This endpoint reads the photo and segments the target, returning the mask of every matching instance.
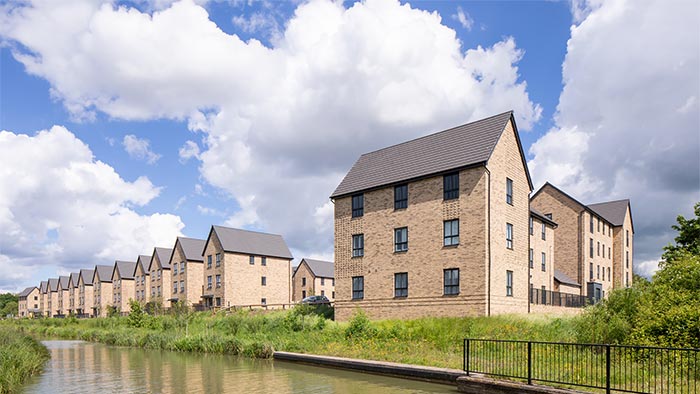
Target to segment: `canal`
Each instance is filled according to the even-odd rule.
[[[188,393],[235,393],[239,394],[272,393],[341,393],[345,394],[406,393],[456,393],[455,387],[334,369],[316,367],[279,361],[251,359],[222,355],[186,353],[109,346],[96,343],[77,341],[44,341],[51,354],[51,358],[42,374],[32,379],[25,388],[25,393]]]

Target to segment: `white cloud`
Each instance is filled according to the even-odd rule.
[[[693,203],[700,200],[700,113],[696,98],[700,96],[700,36],[686,27],[700,24],[700,5],[694,2],[634,1],[580,1],[575,3],[581,23],[572,27],[563,68],[564,88],[560,96],[555,127],[531,146],[530,170],[538,184],[548,180],[577,196],[584,202],[595,202],[606,199],[631,198],[636,233],[635,256],[639,273],[651,273],[649,261],[658,261],[662,247],[674,239],[670,227],[679,213],[691,214]]]
[[[474,21],[469,14],[463,10],[461,6],[457,6],[457,13],[452,15],[453,19],[458,21],[465,30],[471,31],[474,23]]]
[[[130,259],[158,244],[171,244],[184,226],[179,217],[167,214],[140,215],[135,211],[135,207],[144,206],[159,195],[160,189],[143,176],[132,182],[125,181],[107,164],[95,160],[89,148],[64,127],[56,126],[31,136],[5,131],[0,132],[0,207],[0,288],[17,284],[16,279],[27,279],[38,270],[56,272],[61,269],[72,271],[119,259]]]
[[[28,51],[15,50],[15,57],[24,63],[29,72],[49,80],[55,95],[78,118],[97,111],[124,120],[165,118],[186,120],[191,130],[204,133],[201,151],[188,142],[181,150],[180,159],[198,158],[203,179],[233,196],[241,209],[226,221],[230,225],[254,227],[283,234],[293,248],[307,252],[332,253],[333,234],[327,198],[360,153],[511,109],[515,111],[520,130],[529,130],[541,115],[541,108],[530,100],[525,82],[519,80],[517,64],[524,54],[509,37],[491,46],[464,50],[454,31],[442,24],[441,16],[390,0],[368,0],[345,8],[341,2],[314,0],[299,6],[271,47],[224,33],[208,17],[206,10],[186,0],[149,15],[129,8],[58,2],[37,3],[34,7],[22,7],[2,17],[0,31],[6,38],[20,42]]]
[[[150,148],[150,143],[148,140],[139,138],[134,135],[129,134],[124,136],[122,143],[126,152],[128,153],[130,157],[140,160],[146,160],[148,164],[153,164],[160,159],[161,155],[153,152]]]
[[[226,215],[225,213],[221,211],[214,208],[202,206],[203,205],[197,205],[197,210],[200,214],[210,216],[214,216],[225,217]]]
[[[192,158],[199,159],[200,155],[200,149],[198,145],[194,141],[188,140],[179,150],[180,162],[184,164]]]

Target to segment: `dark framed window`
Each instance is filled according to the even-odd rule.
[[[597,222],[597,231],[600,232],[601,232],[601,221],[598,217]]]
[[[459,244],[459,220],[457,219],[450,220],[444,221],[444,246],[451,246]]]
[[[302,286],[306,286],[306,277],[302,277]]]
[[[513,225],[507,222],[506,227],[506,245],[508,249],[513,249]]]
[[[220,267],[221,263],[221,253],[217,253],[216,256],[216,267]]]
[[[546,227],[545,223],[542,223],[541,228],[541,238],[542,240],[546,240]]]
[[[208,276],[207,277],[207,288],[210,289],[212,288],[212,276],[210,275]],[[154,292],[152,287],[152,289],[152,295]]]
[[[261,258],[261,266],[266,266],[266,258],[267,257],[263,256]]]
[[[459,197],[459,172],[448,174],[443,176],[443,182],[444,200],[455,199]]]
[[[208,255],[207,258],[207,267],[209,270],[212,266],[212,255]]]
[[[408,297],[408,273],[395,273],[395,297]]]
[[[600,279],[600,265],[597,265],[597,279]]]
[[[513,271],[507,270],[506,273],[506,296],[513,296]]]
[[[364,297],[364,277],[362,276],[355,276],[357,277],[352,277],[352,299],[363,299]]]
[[[513,182],[510,178],[506,178],[506,202],[511,205],[513,204]]]
[[[261,284],[262,286],[266,286],[266,278],[267,277],[263,276],[261,278]]]
[[[629,287],[629,273],[627,272],[625,272],[625,286],[628,287]]]
[[[221,287],[221,275],[219,274],[217,274],[215,280],[216,278],[216,287],[219,288]]]
[[[321,286],[324,286],[325,284],[325,278],[320,278]]]
[[[396,186],[394,188],[394,209],[396,210],[403,209],[407,209],[408,197],[408,184]]]
[[[629,247],[629,230],[626,230],[626,246]]]
[[[530,268],[534,268],[534,251],[531,247],[531,249],[529,249],[529,264]]]
[[[611,281],[611,271],[609,266],[607,269],[608,281]]]
[[[398,228],[394,230],[395,234],[395,252],[403,252],[408,250],[408,231],[407,227],[401,227],[403,228]]]
[[[600,248],[601,250],[600,246],[601,246],[600,242],[597,242],[597,254],[599,257],[601,253],[600,252]]]
[[[612,248],[608,247],[608,258],[610,259],[612,258],[611,253],[611,249]]]
[[[534,235],[534,221],[533,217],[530,217],[529,220],[529,229],[530,235]]]
[[[589,254],[590,258],[593,258],[594,256],[594,243],[593,238],[590,238],[589,244]]]
[[[255,257],[252,255],[250,255],[249,258],[249,263],[250,265],[254,265],[255,261]]]
[[[542,271],[546,271],[546,254],[547,253],[543,252],[541,254],[541,269]]]
[[[261,298],[261,305],[266,305],[266,298]]]
[[[459,279],[459,268],[455,268],[451,269],[444,269],[444,295],[455,295],[459,294],[460,290]]]
[[[590,232],[593,233],[594,231],[594,219],[592,215],[590,215]]]
[[[606,249],[604,243],[602,246],[602,257],[605,258],[605,257],[606,253],[605,255]]]
[[[629,251],[626,251],[626,268],[629,268]]]
[[[592,264],[591,262],[589,268],[590,279],[591,281],[595,278],[594,277],[593,262]]]
[[[353,195],[352,198],[352,217],[362,217],[364,213],[364,196],[363,194],[359,194],[357,195]]]
[[[221,306],[222,304],[222,299],[220,297],[216,297],[215,299],[215,303],[217,307]]]
[[[364,235],[362,234],[357,234],[352,236],[352,257],[360,257],[364,255]]]

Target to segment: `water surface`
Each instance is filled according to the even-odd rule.
[[[43,374],[33,379],[25,388],[25,393],[189,393],[252,393],[313,393],[371,394],[388,393],[456,393],[455,387],[374,375],[270,360],[261,360],[222,355],[184,353],[109,346],[101,344],[78,341],[51,341],[43,341],[52,355]]]

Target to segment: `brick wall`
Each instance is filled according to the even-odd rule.
[[[554,263],[556,260],[554,251],[555,235],[557,230],[550,225],[545,224],[545,240],[542,240],[542,226],[543,222],[537,218],[533,218],[533,234],[530,235],[530,247],[533,251],[533,266],[530,271],[531,279],[531,283],[534,288],[541,289],[544,285],[546,290],[557,291],[554,287]],[[545,252],[545,270],[542,270],[542,253]]]

